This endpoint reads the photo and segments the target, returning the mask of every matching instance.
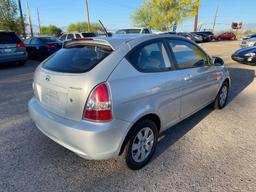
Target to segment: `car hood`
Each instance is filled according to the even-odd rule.
[[[252,46],[254,47],[243,48],[236,51],[233,55],[236,56],[242,56],[248,53],[252,52],[256,52],[256,46]]]

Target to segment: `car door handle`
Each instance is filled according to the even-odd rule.
[[[191,76],[193,75],[189,74],[183,78],[185,79],[183,80],[187,81],[191,79],[193,77]]]

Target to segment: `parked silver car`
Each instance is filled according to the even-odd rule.
[[[56,142],[86,159],[108,159],[123,154],[123,158],[131,169],[139,169],[149,161],[155,150],[159,133],[163,131],[212,103],[215,108],[221,109],[226,105],[230,84],[229,72],[223,64],[223,59],[210,57],[198,46],[185,38],[166,34],[162,35],[147,35],[100,38],[66,42],[63,48],[43,62],[35,71],[33,87],[35,96],[29,102],[29,112],[37,127],[47,136]]]
[[[255,38],[251,38],[243,40],[241,43],[240,47],[242,48],[256,46],[256,36]]]
[[[24,44],[20,38],[13,32],[4,31],[0,31],[0,64],[3,63],[16,62],[22,65],[25,64],[25,63],[27,59],[27,55],[26,48]]]

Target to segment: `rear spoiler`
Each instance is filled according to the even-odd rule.
[[[92,38],[78,38],[80,39],[75,39],[69,40],[64,42],[62,47],[65,48],[70,48],[75,46],[79,46],[79,45],[81,46],[86,44],[86,45],[90,44],[94,45],[96,44],[109,47],[113,50],[115,49],[111,46],[112,45],[108,43],[108,41],[102,39]]]

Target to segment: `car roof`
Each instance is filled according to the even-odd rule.
[[[100,37],[92,38],[96,40],[104,41],[108,44],[114,49],[116,49],[120,47],[123,43],[126,43],[131,47],[138,43],[138,42],[142,42],[148,40],[160,38],[173,37],[181,39],[186,39],[184,37],[172,34],[121,34],[119,35],[116,34],[111,37]]]

